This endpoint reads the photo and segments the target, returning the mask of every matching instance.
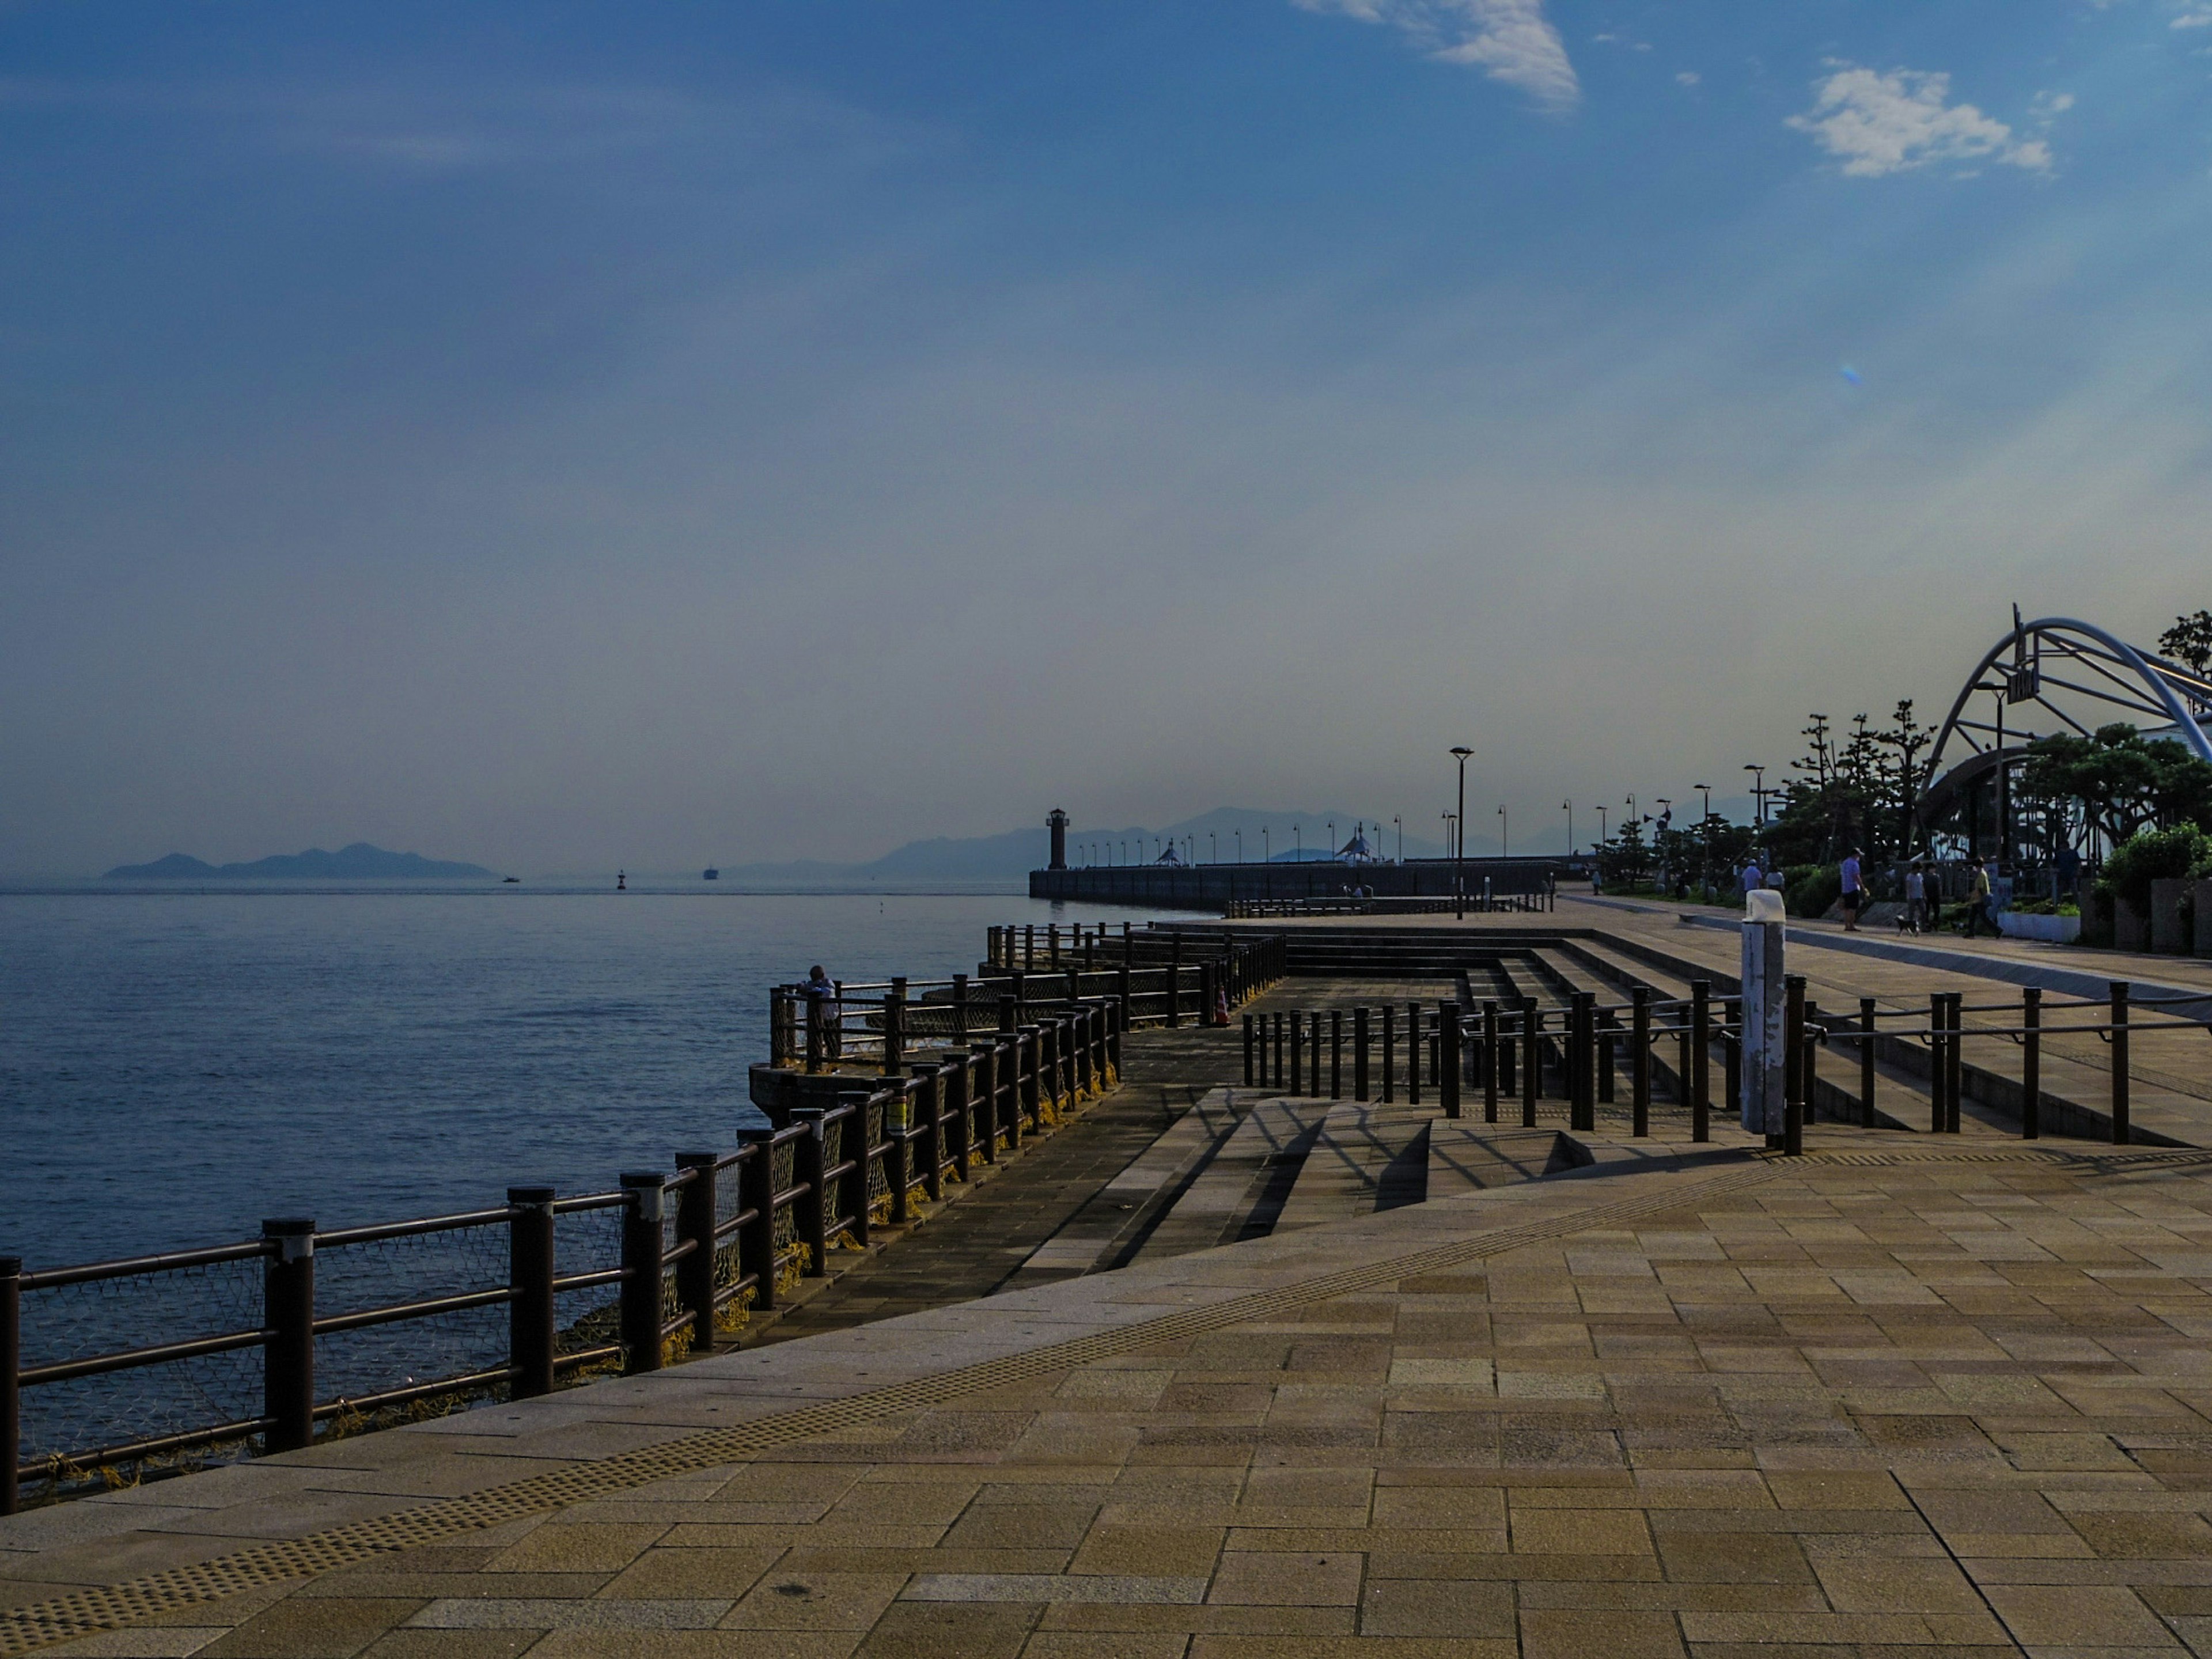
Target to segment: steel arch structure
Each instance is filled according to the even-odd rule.
[[[2212,679],[2125,641],[2092,624],[2064,617],[2022,622],[2015,607],[2014,628],[1982,658],[1960,692],[1935,740],[1917,813],[1922,824],[1933,824],[1948,811],[1960,789],[2023,757],[2027,744],[2063,730],[2087,737],[2094,729],[2066,705],[2099,705],[2117,713],[2100,725],[2127,715],[2145,716],[2166,728],[2200,758],[2212,763],[2212,745],[2204,727],[2212,719]],[[1984,692],[1996,702],[1994,720],[1970,719],[1970,702]],[[1954,739],[1967,750],[1945,772],[1942,763]],[[2016,726],[2004,718],[2008,708],[2021,708],[2024,717]]]

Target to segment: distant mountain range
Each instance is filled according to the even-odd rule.
[[[349,880],[419,879],[493,879],[495,872],[473,864],[429,860],[414,853],[394,853],[358,842],[333,853],[315,848],[295,855],[275,855],[251,862],[216,866],[177,852],[149,864],[117,866],[106,872],[104,878],[146,880],[270,879]]]

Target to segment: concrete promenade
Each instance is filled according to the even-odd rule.
[[[1060,1131],[996,1175],[1023,1231],[993,1259],[978,1189],[970,1249],[943,1251],[954,1302],[932,1307],[926,1261],[959,1204],[849,1273],[766,1341],[690,1364],[53,1507],[0,1522],[0,1654],[894,1656],[1893,1655],[1936,1647],[2055,1656],[2212,1652],[2212,1152],[2018,1139],[1985,1113],[1957,1138],[1816,1124],[1802,1159],[1774,1158],[1728,1128],[1694,1148],[1671,1107],[1636,1141],[1617,1107],[1564,1157],[1564,1102],[1545,1101],[1540,1129],[1437,1123],[1352,1103],[1247,1097],[1219,1033],[1133,1036],[1126,1088]],[[1792,956],[1822,1000],[1925,997],[1933,975],[1990,988],[1986,975],[1805,943]],[[1734,940],[1674,913],[1565,902],[1553,921],[1717,968]],[[2138,1042],[2139,1089],[2212,1147],[2202,1032]],[[1182,1213],[1216,1156],[1292,1112],[1316,1114],[1287,1192],[1263,1155],[1223,1208]],[[1260,1006],[1340,1005],[1409,988],[1291,980]],[[2203,965],[2126,957],[2130,976],[2212,988]],[[2039,952],[1983,951],[1999,969],[2040,971]],[[1387,1198],[1393,1174],[1419,1165],[1415,1190]],[[2101,973],[2069,951],[2042,966]]]

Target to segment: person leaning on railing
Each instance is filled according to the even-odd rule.
[[[841,1012],[837,999],[837,985],[827,975],[823,965],[817,963],[811,968],[808,979],[800,988],[801,993],[811,1000],[817,1000],[811,1010],[813,1018],[823,1030],[826,1057],[834,1060],[841,1055]]]

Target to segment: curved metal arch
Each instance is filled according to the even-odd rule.
[[[2144,714],[2165,717],[2178,738],[2200,758],[2212,763],[2212,747],[2201,722],[2212,715],[2212,681],[2075,618],[2050,617],[2021,623],[2015,610],[2015,626],[1985,654],[1967,679],[1936,738],[1928,762],[1929,783],[1921,794],[1921,821],[1940,815],[1969,768],[1987,771],[1999,763],[1990,751],[1972,734],[1979,729],[1996,736],[1996,726],[1965,719],[1969,702],[1978,692],[1994,692],[2009,703],[2037,703],[2065,726],[2086,735],[2087,728],[2044,696],[2043,659],[2046,647],[2063,661],[2081,664],[2109,684],[2100,687],[2054,679],[2056,687]],[[1942,757],[1954,733],[1975,753],[1948,775],[1941,770]],[[2014,660],[2008,670],[1991,675],[2008,653]],[[2024,730],[2016,734],[2025,739],[2039,735]]]

